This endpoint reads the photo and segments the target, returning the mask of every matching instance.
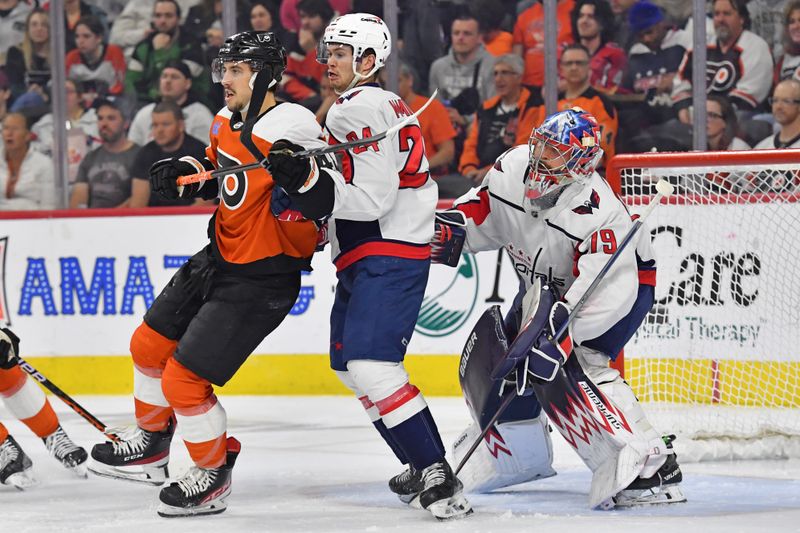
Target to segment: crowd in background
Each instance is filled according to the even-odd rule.
[[[65,64],[70,207],[134,207],[173,205],[149,191],[148,169],[151,162],[176,155],[202,156],[214,114],[223,105],[220,85],[211,83],[210,65],[224,39],[220,0],[64,0],[67,56],[51,58],[49,1],[0,0],[0,153],[0,210],[57,208],[52,166],[54,121],[51,111],[51,67],[57,59]],[[526,142],[532,127],[544,118],[544,8],[536,0],[400,0],[399,35],[394,36],[394,49],[400,60],[398,94],[416,111],[436,88],[439,97],[420,118],[431,167],[442,197],[454,197],[479,184],[497,157],[511,146]],[[579,106],[593,113],[602,127],[606,161],[616,153],[690,150],[692,137],[692,0],[558,0],[558,110]],[[800,147],[800,0],[710,0],[707,4],[707,133],[709,150],[736,150]],[[379,0],[237,0],[238,30],[275,31],[288,51],[288,66],[277,92],[278,100],[297,102],[314,111],[321,124],[336,97],[316,56],[317,45],[328,22],[340,13],[367,12],[383,16]],[[799,186],[793,178],[774,186],[783,191]]]

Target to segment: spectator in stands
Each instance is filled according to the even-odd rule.
[[[101,36],[104,42],[108,39],[109,31],[109,27],[107,14],[100,8],[83,0],[64,0],[65,28],[65,48],[68,53],[76,47],[75,30],[76,26],[81,18],[89,16],[94,17],[99,23],[102,28]],[[49,11],[51,2],[46,2],[43,6],[45,10]]]
[[[29,14],[32,10],[32,6],[25,1],[17,0],[0,0],[0,63],[5,64],[7,51],[13,46],[17,46],[22,42],[27,32],[28,23],[27,21]]]
[[[418,118],[425,146],[425,153],[432,175],[436,177],[446,173],[447,165],[454,161],[455,151],[454,139],[457,133],[450,122],[447,110],[439,99],[434,99],[428,107]],[[427,98],[415,92],[416,75],[408,64],[400,63],[398,79],[398,94],[414,113],[425,104]]]
[[[609,98],[592,87],[590,81],[590,55],[584,46],[579,44],[570,44],[564,47],[560,60],[560,75],[564,82],[564,91],[559,94],[558,110],[562,111],[575,107],[579,107],[591,113],[596,119],[600,126],[602,139],[601,146],[605,152],[604,159],[606,164],[616,152],[615,147],[618,128],[618,119],[616,111]]]
[[[8,77],[5,72],[5,68],[0,67],[0,134],[2,131],[2,122],[8,112],[8,104],[11,97],[11,91]]]
[[[179,24],[181,9],[175,0],[156,0],[153,9],[153,26],[155,31],[136,46],[129,63],[125,81],[126,92],[136,95],[140,103],[154,102],[158,96],[160,74],[165,65],[172,60],[181,60],[187,65],[192,75],[193,85],[198,95],[206,95],[210,86],[210,75],[205,67],[201,42],[194,36],[180,30]]]
[[[780,128],[777,134],[768,136],[756,145],[755,149],[800,148],[800,81],[794,78],[790,78],[779,82],[775,88],[770,101],[773,117]]]
[[[335,14],[327,0],[300,0],[297,4],[297,8],[300,14],[301,26],[293,41],[285,44],[288,52],[286,69],[281,80],[279,95],[288,100],[298,103],[315,112],[320,107],[321,99],[319,92],[321,79],[326,74],[327,66],[316,61],[317,44],[322,37],[326,27]]]
[[[613,15],[607,0],[577,0],[571,16],[572,35],[575,42],[579,42],[591,53],[590,68],[591,73],[590,82],[596,89],[609,93],[615,93],[621,81],[622,75],[627,61],[625,53],[616,43],[612,42],[614,29],[613,24]]]
[[[400,53],[400,58],[411,66],[414,72],[419,74],[416,80],[416,89],[425,94],[429,93],[428,76],[432,64],[444,54],[444,34],[438,0],[408,0],[398,5],[402,9],[399,20],[399,27],[400,39],[396,47]],[[451,26],[447,25],[448,33]]]
[[[159,83],[160,93],[159,101],[170,100],[178,104],[183,112],[186,133],[202,141],[207,142],[209,138],[209,132],[213,119],[213,115],[207,107],[197,99],[192,90],[192,79],[188,68],[183,62],[173,60],[166,65],[161,74]],[[152,103],[141,108],[135,116],[130,126],[129,137],[132,141],[142,146],[153,140],[152,123],[152,113],[157,103]]]
[[[299,12],[300,10],[299,5],[302,0],[282,0],[280,3],[280,21],[283,28],[289,32],[298,33],[302,26],[302,17]],[[334,12],[336,16],[345,14],[350,12],[350,6],[351,0],[325,0]]]
[[[278,2],[271,0],[253,0],[251,4],[249,15],[250,28],[255,31],[270,31],[276,34],[281,41],[285,43],[290,42],[287,33],[281,25],[280,20]]]
[[[679,32],[672,28],[665,19],[662,10],[648,0],[642,0],[633,5],[628,12],[630,29],[637,42],[630,48],[628,63],[624,73],[620,87],[621,95],[617,95],[614,100],[619,112],[620,134],[617,147],[623,152],[638,151],[631,139],[647,128],[661,124],[678,117],[672,105],[671,93],[674,79],[686,51],[679,41]]]
[[[765,40],[746,29],[750,23],[746,4],[746,0],[714,0],[714,25],[717,39],[707,46],[706,82],[708,93],[726,95],[739,112],[752,114],[767,97],[772,81],[773,66],[771,54]],[[689,109],[692,98],[692,52],[690,48],[686,52],[673,89],[673,102],[676,107],[680,121],[685,124],[691,124]]]
[[[514,27],[513,38],[513,51],[525,60],[525,73],[522,80],[523,84],[531,86],[542,86],[544,82],[544,8],[542,3],[537,2],[520,14]],[[575,4],[575,0],[559,0],[557,7],[557,42],[558,46],[572,42],[571,15]]]
[[[132,172],[140,147],[127,138],[126,133],[129,122],[122,107],[108,100],[98,102],[97,110],[99,134],[103,144],[86,155],[80,165],[70,199],[70,208],[106,208],[127,207],[130,201]]]
[[[76,48],[68,53],[65,60],[66,77],[82,82],[84,89],[84,94],[92,104],[96,98],[104,98],[111,94],[115,96],[123,94],[126,67],[125,60],[122,50],[115,45],[106,45],[103,40],[103,28],[99,20],[89,15],[79,20],[74,29],[76,44]]]
[[[637,0],[610,0],[611,9],[614,16],[615,38],[616,42],[620,44],[624,50],[628,51],[634,42],[635,32],[630,28],[629,21],[629,11]]]
[[[4,148],[4,157],[0,159],[0,211],[23,210],[42,210],[55,209],[57,205],[52,169],[52,161],[42,154],[30,148],[32,137],[29,118],[21,113],[9,113],[3,120],[2,137]]]
[[[800,80],[800,0],[790,0],[786,5],[784,9],[783,42],[783,54],[777,61],[775,73],[776,82],[782,80],[792,78]]]
[[[428,80],[430,90],[439,89],[438,97],[448,108],[451,120],[456,129],[465,132],[471,117],[479,108],[482,101],[491,97],[494,93],[492,70],[494,59],[486,50],[480,39],[479,23],[475,16],[467,12],[463,12],[452,22],[451,31],[452,46],[448,54],[434,61],[431,67]]]
[[[196,36],[204,35],[211,28],[218,29],[221,33],[222,5],[222,0],[200,0],[195,2],[189,9],[182,26],[183,31]],[[247,11],[249,4],[246,0],[236,0],[236,23],[237,31],[243,31],[247,26],[250,19],[247,15]]]
[[[497,57],[507,54],[512,53],[513,39],[513,35],[502,28],[505,16],[505,12],[497,6],[497,0],[473,0],[471,9],[479,21],[481,35],[481,39],[486,49],[492,56]]]
[[[94,108],[86,107],[83,95],[83,88],[82,83],[68,78],[65,83],[65,97],[67,120],[66,128],[67,132],[67,155],[69,184],[74,183],[80,162],[90,149],[100,142],[97,115]],[[53,113],[47,113],[32,126],[35,141],[32,145],[34,149],[52,158],[55,127]]]
[[[202,161],[205,157],[205,143],[186,134],[183,114],[179,105],[172,101],[166,100],[156,104],[152,111],[153,139],[142,148],[136,160],[133,170],[132,192],[129,207],[163,206],[172,206],[191,205],[195,203],[202,204],[207,202],[200,199],[183,199],[169,200],[151,190],[149,178],[149,170],[151,165],[157,161],[175,157],[190,156]]]
[[[136,45],[153,34],[155,30],[151,23],[155,0],[138,0],[134,1],[128,1],[122,12],[116,18],[110,32],[109,42],[122,48],[126,58],[130,58]],[[190,8],[197,4],[199,0],[176,0],[181,9],[181,13],[187,13]]]
[[[459,162],[459,172],[471,180],[473,186],[480,184],[488,171],[500,155],[513,146],[527,143],[531,131],[544,116],[542,107],[544,103],[541,96],[541,91],[528,89],[522,86],[522,79],[525,63],[517,54],[508,54],[497,58],[493,68],[495,91],[495,96],[483,102],[482,106],[470,128]]]
[[[706,103],[707,115],[707,142],[709,150],[717,151],[738,150],[748,150],[752,148],[740,137],[739,125],[735,110],[730,102],[726,97],[718,95],[709,95]]]
[[[37,8],[29,12],[25,22],[24,35],[19,45],[9,48],[6,57],[6,71],[10,81],[13,101],[26,93],[30,92],[43,98],[46,85],[50,78],[51,65],[50,58],[50,46],[49,15],[44,10]]]

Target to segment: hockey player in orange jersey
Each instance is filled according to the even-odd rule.
[[[41,388],[26,374],[17,365],[19,353],[19,339],[9,328],[0,328],[0,395],[6,408],[42,439],[49,452],[66,467],[74,470],[76,474],[85,477],[85,469],[83,465],[88,457],[84,449],[75,445],[60,425],[57,417]],[[32,462],[1,422],[0,425],[0,483],[23,489],[35,483],[32,473]]]
[[[104,476],[160,485],[166,482],[170,443],[177,423],[194,464],[186,474],[161,490],[158,513],[164,517],[222,513],[231,490],[231,472],[241,444],[227,434],[226,414],[211,387],[226,384],[260,342],[284,320],[298,297],[301,271],[308,270],[318,237],[314,221],[284,216],[271,206],[274,182],[265,168],[228,173],[218,182],[214,180],[178,187],[176,178],[206,170],[262,161],[278,139],[288,139],[310,146],[324,146],[320,127],[311,111],[292,103],[276,104],[274,93],[286,64],[286,53],[273,33],[248,31],[227,38],[212,66],[214,80],[222,84],[226,105],[214,118],[204,162],[187,156],[159,161],[150,168],[152,188],[167,197],[221,199],[209,225],[210,242],[178,271],[151,306],[130,342],[134,368],[134,398],[137,427],[119,443],[108,442],[94,446],[89,471]]]

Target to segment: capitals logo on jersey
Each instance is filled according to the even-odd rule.
[[[595,209],[599,208],[600,199],[598,193],[593,189],[589,200],[586,200],[583,205],[574,208],[573,211],[574,212],[581,215],[588,214],[592,214]]]

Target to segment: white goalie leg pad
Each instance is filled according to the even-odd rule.
[[[347,363],[348,372],[356,389],[363,391],[371,402],[377,407],[379,414],[387,428],[393,428],[428,407],[418,388],[409,383],[409,377],[401,363],[372,360],[352,360]]]
[[[371,422],[375,422],[381,418],[377,407],[370,400],[367,395],[362,392],[355,384],[348,371],[338,371],[334,371],[344,385],[351,390],[362,404]]]
[[[542,414],[538,418],[498,424],[488,431],[484,439],[484,443],[478,447],[473,455],[458,474],[467,492],[486,492],[509,486],[554,476],[556,472],[552,467],[553,451],[548,422]],[[469,448],[480,435],[480,427],[473,422],[456,440],[453,446],[454,464],[459,464]]]
[[[607,398],[613,402],[614,406],[626,420],[630,431],[616,432],[613,438],[616,442],[613,447],[618,448],[617,457],[610,457],[593,469],[592,488],[590,494],[590,505],[604,507],[613,506],[609,499],[625,488],[637,477],[650,477],[664,464],[669,454],[674,453],[666,446],[659,433],[648,421],[642,408],[629,385],[623,380],[618,371],[608,366],[609,357],[600,352],[577,345],[575,352],[585,373]]]
[[[21,381],[10,389],[0,393],[6,408],[19,420],[24,420],[32,417],[39,413],[46,403],[46,397],[43,391],[29,375],[23,373]]]

